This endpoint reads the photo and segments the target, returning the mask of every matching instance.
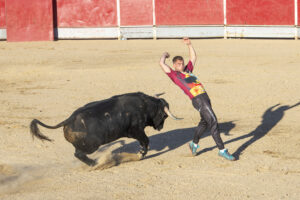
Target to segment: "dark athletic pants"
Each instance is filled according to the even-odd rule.
[[[192,101],[194,108],[200,112],[201,121],[199,122],[198,126],[195,131],[194,136],[193,142],[197,145],[200,139],[200,138],[207,128],[209,128],[211,132],[211,134],[219,150],[224,149],[224,144],[220,136],[219,128],[217,119],[212,109],[210,100],[206,92],[193,98]]]

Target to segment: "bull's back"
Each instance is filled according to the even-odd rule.
[[[75,111],[71,116],[74,120],[64,128],[65,138],[77,148],[87,153],[91,153],[96,150],[101,145],[109,143],[123,137],[132,137],[131,132],[137,128],[144,128],[145,120],[145,103],[139,94],[130,94],[124,95],[115,96],[109,99],[89,103]]]
[[[122,137],[129,137],[128,132],[131,127],[138,123],[142,117],[141,110],[142,112],[143,102],[138,96],[134,95],[120,95],[104,100],[90,103],[81,108],[76,111],[76,115],[80,115],[82,120],[73,121],[78,125],[74,125],[74,127],[79,127],[78,123],[84,123],[86,130],[87,135],[85,136],[86,138],[93,137],[100,145],[108,143],[118,139]],[[74,132],[78,133],[78,130],[73,130]]]

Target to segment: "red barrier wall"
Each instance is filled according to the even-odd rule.
[[[223,5],[223,0],[184,0],[186,1],[180,0],[155,0],[155,4],[156,22],[157,25],[202,25],[209,24],[207,25],[219,24],[224,24]]]
[[[117,26],[117,9],[116,0],[56,0],[57,10],[57,26],[60,27],[102,27]]]
[[[153,11],[152,0],[120,0],[120,18],[121,26],[138,25],[152,25],[153,23]]]
[[[7,41],[53,40],[53,24],[57,27],[64,27],[68,28],[77,27],[117,27],[117,0],[0,0],[0,28],[7,28]],[[223,11],[223,0],[155,0],[155,7],[156,25],[223,25],[224,20]],[[294,25],[295,21],[294,10],[294,0],[227,0],[226,6],[227,12],[227,25]],[[153,25],[153,9],[152,0],[120,0],[120,20],[121,26]],[[297,0],[298,4],[298,26],[300,26],[300,0]]]
[[[246,0],[227,0],[227,24],[232,25],[294,25],[294,0],[250,0],[252,1]]]
[[[6,2],[6,17],[7,37],[7,41],[34,41],[49,40],[53,40],[54,35],[53,34],[53,19],[52,0],[10,0]]]
[[[298,26],[300,26],[300,0],[297,1],[298,9]]]
[[[0,28],[5,28],[6,24],[5,19],[5,0],[0,0]]]

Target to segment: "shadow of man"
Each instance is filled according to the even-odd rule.
[[[262,117],[262,121],[260,125],[254,130],[241,138],[238,138],[225,142],[228,143],[241,139],[252,136],[252,138],[247,141],[240,146],[233,154],[236,158],[237,159],[239,159],[239,157],[242,153],[247,147],[263,137],[274,127],[278,124],[278,123],[283,117],[286,111],[300,105],[300,102],[297,103],[291,106],[285,105],[278,107],[280,104],[275,105],[266,110]]]
[[[196,127],[191,128],[177,129],[162,133],[153,135],[149,137],[150,143],[149,148],[150,146],[149,151],[153,150],[157,151],[157,153],[147,156],[143,159],[147,159],[158,156],[165,153],[173,150],[187,143],[187,142],[192,140],[194,132]],[[139,149],[139,145],[137,141],[124,145],[121,147],[113,151],[113,153],[120,153],[124,152],[131,153],[137,153],[135,152]],[[232,122],[234,121],[228,121],[230,122],[219,123],[220,133],[222,133],[225,135],[229,135],[229,132],[235,127],[235,123]],[[201,138],[202,138],[206,137],[210,135],[210,132],[206,131]]]
[[[273,106],[272,106],[265,111],[262,117],[262,121],[260,125],[254,130],[247,134],[230,140],[223,143],[227,144],[233,142],[250,137],[252,137],[247,141],[240,146],[233,154],[236,159],[238,160],[243,151],[250,145],[252,144],[263,137],[274,127],[278,124],[278,123],[283,117],[286,111],[299,105],[300,105],[300,102],[297,103],[291,106],[285,105],[278,107],[281,104],[277,104]],[[217,146],[215,146],[204,149],[197,154],[199,154],[203,153],[207,151],[213,150]]]

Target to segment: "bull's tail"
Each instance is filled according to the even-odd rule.
[[[52,129],[56,129],[60,127],[61,127],[66,124],[68,120],[66,120],[54,126],[51,126],[47,125],[36,119],[32,120],[30,124],[30,128],[31,134],[33,138],[36,137],[41,140],[53,141],[53,140],[42,134],[39,129],[37,125],[38,124],[46,128]]]

